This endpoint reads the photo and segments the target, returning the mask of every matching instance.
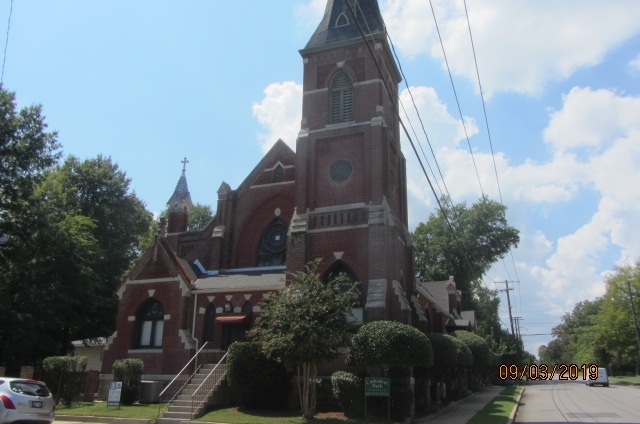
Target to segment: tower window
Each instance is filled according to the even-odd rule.
[[[352,83],[348,75],[343,70],[339,70],[332,79],[330,86],[330,117],[331,123],[336,123],[350,121],[353,119],[353,88]]]
[[[338,159],[331,164],[329,168],[329,175],[331,180],[337,183],[341,183],[347,180],[351,175],[353,170],[350,162],[344,159]]]
[[[284,169],[281,165],[277,165],[273,171],[273,182],[275,183],[282,182],[284,179]]]
[[[338,27],[349,25],[349,23],[350,23],[348,18],[344,12],[342,12],[337,18],[335,26]]]

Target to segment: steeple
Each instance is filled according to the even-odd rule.
[[[171,197],[167,203],[169,211],[167,230],[168,233],[173,233],[186,231],[188,228],[188,214],[193,205],[188,188],[186,176],[186,165],[188,162],[186,156],[182,162],[183,166],[182,173]]]
[[[303,51],[304,52],[311,50],[320,50],[326,47],[335,47],[335,43],[343,43],[347,44],[351,41],[360,42],[361,35],[358,24],[366,36],[385,33],[384,24],[380,12],[377,0],[328,0],[324,15],[320,23]],[[348,1],[356,17],[357,22],[354,22],[353,16],[347,4]]]

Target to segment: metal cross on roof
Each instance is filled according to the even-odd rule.
[[[189,163],[189,162],[185,156],[182,162],[181,160],[181,162],[183,165],[183,170],[182,168],[183,174],[186,170],[186,164]]]

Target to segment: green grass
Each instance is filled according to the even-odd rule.
[[[369,419],[366,421],[345,418],[342,413],[335,412],[327,413],[318,413],[312,420],[306,421],[298,411],[244,411],[237,408],[225,408],[212,411],[194,421],[239,424],[304,424],[309,423],[332,424],[356,424],[368,422],[387,423],[390,421]],[[56,410],[57,415],[87,416],[145,419],[156,423],[158,412],[158,404],[137,404],[129,406],[107,407],[106,402],[96,402],[92,403],[80,402],[74,404],[70,407],[58,406]]]
[[[56,415],[62,415],[85,416],[112,417],[156,420],[158,415],[158,404],[138,404],[127,406],[123,405],[119,407],[107,407],[107,402],[96,402],[92,403],[86,402],[73,403],[71,407],[62,406],[58,405],[56,409]]]
[[[341,413],[319,413],[311,420],[305,420],[298,411],[244,411],[237,408],[223,408],[208,413],[202,417],[195,420],[201,422],[211,422],[235,424],[304,424],[309,423],[332,424],[352,424],[369,422],[382,423],[387,423],[390,421],[366,419],[366,421],[362,420],[348,419]]]
[[[640,387],[640,376],[609,376],[610,383],[626,386],[635,386]]]
[[[469,424],[498,424],[507,422],[512,411],[516,404],[518,397],[523,389],[523,386],[511,386],[504,389],[493,401],[488,404],[469,421]]]

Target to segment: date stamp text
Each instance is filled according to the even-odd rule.
[[[526,364],[519,366],[514,364],[510,365],[503,364],[499,366],[499,378],[503,380],[521,380],[526,379],[534,381],[537,380],[552,380],[557,376],[558,380],[596,380],[598,377],[598,367],[595,363],[590,365],[584,364],[580,365],[574,364],[556,364],[552,366],[544,364]]]

